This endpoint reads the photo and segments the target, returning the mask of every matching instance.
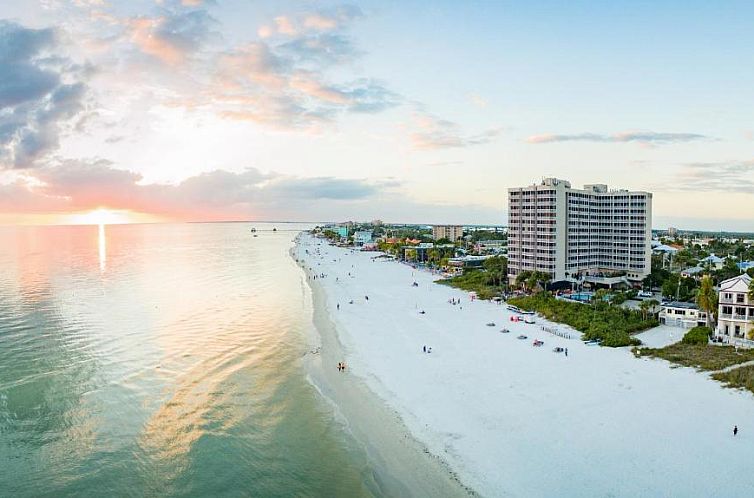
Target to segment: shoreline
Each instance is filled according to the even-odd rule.
[[[749,393],[730,390],[693,369],[671,367],[668,362],[634,357],[629,348],[601,348],[583,343],[572,328],[535,317],[536,325],[514,320],[514,314],[503,305],[474,299],[462,290],[435,284],[436,276],[393,261],[375,258],[378,254],[338,248],[307,234],[300,236],[296,257],[319,278],[310,283],[324,294],[331,306],[329,314],[347,357],[330,358],[333,372],[338,361],[346,360],[370,390],[385,402],[419,444],[442,459],[476,493],[487,496],[634,496],[660,494],[667,496],[709,496],[723,492],[727,496],[748,496],[754,480],[746,477],[754,430],[742,431],[733,439],[731,429],[754,419],[754,397]],[[699,461],[724,461],[728,464],[711,472],[694,472]],[[556,333],[572,331],[570,339]]]
[[[348,371],[342,374],[335,368],[338,362],[348,359],[349,355],[341,340],[341,334],[333,320],[328,304],[327,295],[320,282],[304,279],[303,283],[307,285],[311,294],[314,332],[319,340],[316,346],[318,354],[306,354],[304,365],[311,383],[334,409],[348,430],[365,451],[379,496],[445,496],[450,497],[479,496],[474,490],[463,484],[450,465],[439,456],[434,454],[408,429],[398,411],[392,408],[387,401],[367,385],[366,380],[355,374],[349,366]],[[291,251],[291,256],[304,274],[308,275],[307,268],[298,260],[294,252],[300,242],[297,236]]]

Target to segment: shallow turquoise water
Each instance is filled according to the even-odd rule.
[[[311,302],[300,273],[288,253],[295,226],[277,225],[282,230],[251,236],[248,224],[201,224],[0,228],[0,496],[367,496],[378,494],[364,452],[333,418],[331,410],[306,380],[302,365],[311,325]]]

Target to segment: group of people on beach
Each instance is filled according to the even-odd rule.
[[[346,370],[346,363],[344,362],[339,362],[337,367],[339,372],[342,372]]]
[[[426,353],[430,353],[432,352],[432,348],[425,345],[423,347],[423,352]]]

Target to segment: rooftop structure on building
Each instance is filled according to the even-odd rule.
[[[611,190],[604,184],[590,184],[579,190],[572,188],[570,182],[554,178],[546,178],[540,183],[525,187],[509,189],[508,257],[509,279],[515,279],[516,275],[527,270],[547,273],[553,282],[566,281],[588,281],[599,274],[599,283],[606,283],[605,276],[610,275],[609,286],[621,279],[627,283],[642,281],[651,271],[651,249],[652,193],[641,191]]]

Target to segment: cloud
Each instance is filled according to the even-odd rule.
[[[353,5],[342,5],[334,8],[315,11],[292,16],[283,15],[275,17],[272,23],[259,27],[258,34],[264,38],[274,36],[289,37],[331,32],[344,29],[357,19],[363,16],[361,9]]]
[[[750,194],[754,193],[754,159],[749,160],[740,160],[716,162],[697,162],[684,164],[675,179],[662,185],[665,189],[698,192],[738,192]]]
[[[483,109],[488,107],[488,102],[485,98],[478,94],[472,93],[467,96],[470,103],[478,108]]]
[[[591,133],[569,134],[548,134],[534,135],[527,138],[527,143],[538,144],[560,142],[578,141],[608,143],[619,143],[636,142],[646,144],[664,144],[679,143],[712,139],[704,135],[692,133],[660,133],[649,131],[625,131],[610,135]]]
[[[170,219],[192,221],[275,219],[318,221],[349,218],[366,219],[378,218],[400,222],[431,223],[466,223],[472,220],[483,223],[492,223],[504,219],[501,210],[478,205],[435,204],[412,200],[401,191],[402,183],[391,178],[372,180],[363,178],[303,177],[261,172],[252,168],[239,172],[216,170],[190,177],[177,184],[143,184],[141,175],[131,171],[116,169],[111,162],[99,159],[84,161],[64,161],[56,165],[22,172],[13,184],[0,184],[0,213],[23,214],[65,214],[102,208],[133,211]]]
[[[425,112],[417,112],[414,117],[414,130],[411,134],[410,138],[414,148],[426,150],[449,148],[458,148],[489,143],[495,139],[500,133],[500,129],[490,129],[474,135],[467,135],[463,134],[459,125],[455,123]]]
[[[178,10],[164,10],[161,15],[154,17],[138,17],[130,19],[127,23],[130,39],[142,52],[156,58],[165,63],[172,65],[177,65],[182,63],[197,52],[212,35],[212,28],[217,21],[204,10],[191,10],[187,11],[180,9]]]
[[[57,148],[60,133],[64,125],[81,114],[86,109],[84,104],[88,89],[85,81],[92,71],[88,65],[77,65],[67,58],[55,55],[58,45],[56,32],[51,29],[29,29],[12,22],[0,21],[0,114],[0,168],[26,168],[34,166],[38,160]]]
[[[362,78],[339,84],[327,82],[321,71],[306,68],[297,60],[264,41],[258,41],[222,54],[217,58],[215,75],[212,82],[197,99],[190,101],[190,105],[200,106],[212,109],[224,118],[250,121],[281,128],[305,128],[331,122],[339,115],[345,113],[375,113],[398,105],[402,99],[377,80]]]
[[[252,168],[237,173],[220,170],[211,171],[188,178],[177,184],[142,184],[143,177],[139,173],[115,168],[111,162],[98,159],[87,161],[66,160],[56,165],[30,171],[14,183],[0,186],[0,211],[25,213],[82,211],[102,207],[129,210],[188,220],[231,219],[250,216],[262,212],[272,216],[276,213],[309,213],[313,202],[335,203],[368,201],[399,186],[395,180],[348,179],[328,177],[303,178],[272,173],[264,173]]]
[[[300,62],[316,63],[321,64],[332,64],[349,62],[362,54],[355,49],[349,39],[341,35],[328,33],[309,36],[303,36],[286,43],[279,45],[278,49],[292,58]]]

